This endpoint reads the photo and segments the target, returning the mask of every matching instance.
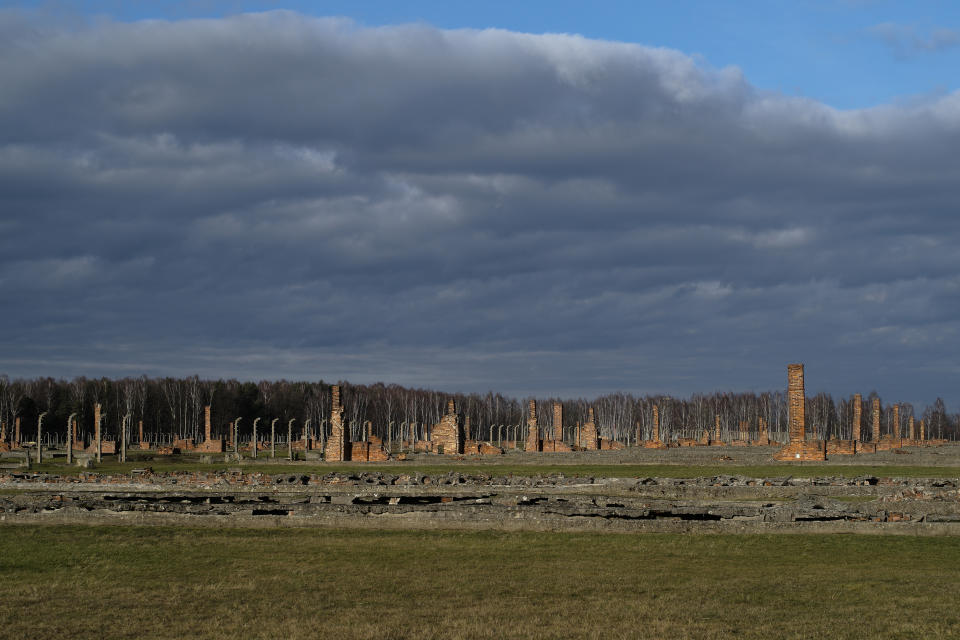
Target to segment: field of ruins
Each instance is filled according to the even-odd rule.
[[[164,436],[127,412],[110,434],[103,424],[111,409],[93,401],[87,429],[81,403],[52,435],[43,433],[46,412],[19,411],[10,430],[3,422],[0,464],[0,627],[7,637],[137,637],[146,626],[154,637],[346,638],[555,637],[820,637],[828,620],[830,637],[953,637],[960,621],[952,596],[960,584],[955,570],[960,558],[960,442],[931,436],[926,419],[915,420],[908,409],[854,396],[846,406],[849,438],[810,419],[802,365],[789,365],[782,422],[774,412],[729,428],[729,417],[716,412],[712,425],[698,430],[662,419],[664,405],[655,402],[631,435],[609,426],[589,402],[572,422],[564,416],[564,403],[525,402],[523,429],[478,424],[449,397],[433,425],[383,433],[372,420],[346,418],[344,386],[330,385],[325,418],[294,432],[294,419],[239,416],[219,424],[211,403],[201,406],[202,437],[171,431]]]

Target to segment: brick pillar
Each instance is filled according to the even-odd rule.
[[[743,441],[747,440],[748,428],[748,421],[741,421],[739,424],[739,440]]]
[[[471,420],[470,416],[465,416],[464,421],[464,440],[471,440]]]
[[[15,445],[19,447],[21,440],[20,425],[21,427],[21,418],[16,416],[15,421],[14,439]]]
[[[7,437],[7,427],[6,422],[0,422],[0,443],[6,443]]]
[[[908,423],[909,437],[910,440],[916,440],[916,434],[915,421],[914,416],[910,415],[908,419]]]
[[[96,403],[94,406],[94,416],[95,438],[95,444],[101,442],[101,412],[102,408],[100,403]]]
[[[893,428],[892,430],[894,439],[900,439],[900,426],[899,405],[895,404],[893,408]]]
[[[562,416],[563,408],[561,402],[554,402],[553,409],[553,421],[554,441],[563,441],[562,423],[563,421]]]
[[[874,442],[878,441],[880,437],[880,415],[881,411],[879,398],[874,398],[872,404],[872,438]]]
[[[715,421],[714,440],[719,442],[721,439],[720,416],[715,414]]]
[[[211,441],[211,406],[207,404],[204,408],[204,419],[205,437],[205,441]]]
[[[926,434],[925,421],[921,420],[919,424],[919,438],[922,442],[926,439]]]
[[[529,415],[527,421],[528,432],[525,447],[525,451],[540,451],[539,440],[539,433],[537,423],[537,411],[535,399],[530,399],[529,404]]]
[[[144,421],[140,420],[138,422],[139,438],[138,442],[144,442],[143,431],[143,422]]]
[[[334,385],[331,390],[331,407],[330,422],[331,434],[327,441],[327,445],[324,454],[327,461],[342,461],[349,460],[349,438],[343,423],[343,408],[340,402],[340,386]]]
[[[657,405],[653,405],[653,413],[652,436],[652,440],[655,442],[660,442],[660,428],[659,409]]]
[[[766,421],[762,416],[758,418],[758,439],[762,441],[768,439],[768,431]]]
[[[862,397],[860,393],[854,395],[853,406],[852,440],[857,441],[861,440],[862,401]]]
[[[588,450],[595,450],[599,448],[599,442],[598,431],[595,422],[594,408],[588,407],[588,417],[587,422],[582,425],[580,431],[580,446]]]
[[[790,443],[805,442],[805,401],[804,378],[804,369],[802,364],[789,364],[788,369],[788,391],[789,425],[788,431]]]

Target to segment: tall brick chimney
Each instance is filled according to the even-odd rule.
[[[857,441],[861,440],[862,405],[862,397],[860,393],[854,395],[853,406],[852,440]]]
[[[563,417],[562,418],[563,408],[561,402],[554,402],[553,409],[553,432],[554,430],[553,439],[556,441],[562,441],[563,439],[562,427]]]
[[[805,401],[804,378],[804,368],[802,364],[789,364],[788,369],[788,377],[789,443],[805,442]]]

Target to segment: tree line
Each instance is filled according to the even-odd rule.
[[[104,439],[118,438],[124,415],[131,416],[129,437],[135,439],[141,422],[146,440],[165,443],[177,438],[203,439],[203,408],[211,405],[213,437],[228,437],[230,423],[239,417],[241,438],[249,437],[255,417],[268,423],[276,417],[284,427],[294,419],[294,438],[302,438],[308,419],[312,436],[323,439],[329,432],[330,382],[203,380],[198,377],[133,378],[15,379],[0,375],[0,422],[6,425],[9,440],[16,417],[21,419],[22,440],[32,440],[39,414],[46,412],[43,431],[51,440],[64,441],[69,415],[76,414],[79,436],[89,440],[94,432],[94,404],[101,404]],[[594,410],[600,436],[629,444],[652,437],[653,407],[658,405],[661,439],[694,438],[714,431],[717,415],[723,439],[757,438],[760,417],[768,424],[770,438],[785,441],[788,415],[785,391],[695,394],[688,398],[614,393],[591,399],[537,398],[537,423],[545,437],[552,434],[553,404],[561,402],[566,438],[571,439],[573,426],[587,421],[588,407]],[[464,394],[378,383],[366,385],[340,381],[343,415],[354,441],[369,433],[390,442],[427,439],[431,426],[439,422],[450,398],[456,401],[457,413],[470,420],[473,438],[487,440],[525,438],[529,398],[517,399],[493,392]],[[821,438],[851,439],[853,420],[853,397],[836,399],[822,392],[806,399],[806,428]],[[959,439],[960,415],[948,413],[941,398],[919,411],[908,403],[899,403],[900,434],[907,435],[909,418],[925,421],[927,438]],[[881,434],[893,433],[894,403],[881,401]],[[863,397],[862,433],[870,434],[873,393]]]

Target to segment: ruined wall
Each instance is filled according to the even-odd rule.
[[[456,412],[454,400],[450,399],[447,405],[447,413],[442,417],[441,422],[433,426],[431,433],[432,448],[436,452],[448,455],[463,454],[463,437]]]
[[[331,410],[330,419],[331,433],[324,452],[324,458],[328,461],[349,461],[351,451],[349,439],[343,421],[343,408],[340,401],[340,388],[337,384],[331,388]]]

